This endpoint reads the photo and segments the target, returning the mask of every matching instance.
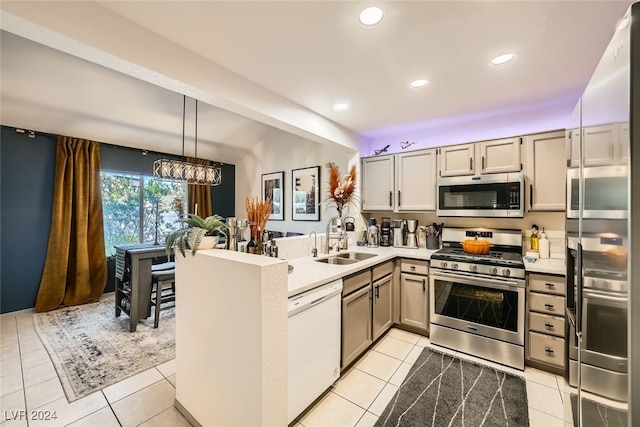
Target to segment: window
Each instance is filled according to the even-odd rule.
[[[176,202],[186,206],[187,196],[187,183],[158,180],[148,175],[101,171],[101,176],[106,256],[115,255],[115,245],[148,242],[155,242],[157,233],[158,242],[163,243],[166,235],[179,227],[178,221],[180,208]]]

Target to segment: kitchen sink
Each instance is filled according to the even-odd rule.
[[[338,257],[342,259],[348,259],[355,260],[359,261],[368,259],[373,257],[377,255],[374,254],[358,252],[350,252],[348,253],[340,253],[333,256]]]
[[[375,254],[364,253],[358,252],[346,252],[334,255],[327,258],[315,259],[316,262],[328,263],[329,264],[346,265],[351,264],[370,258],[376,256]]]
[[[333,257],[319,259],[315,259],[316,262],[320,262],[329,264],[342,265],[346,265],[355,263],[359,261],[360,260],[355,259],[345,258],[335,256],[331,256]]]

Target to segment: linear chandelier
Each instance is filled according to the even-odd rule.
[[[207,164],[201,164],[185,161],[170,159],[156,159],[153,165],[153,176],[157,178],[170,180],[185,181],[190,184],[198,184],[216,186],[221,184],[222,176],[221,167]],[[182,142],[182,156],[184,157],[186,95],[183,95],[183,119]],[[197,158],[197,136],[198,114],[198,101],[196,98],[195,113],[195,150],[194,157]]]

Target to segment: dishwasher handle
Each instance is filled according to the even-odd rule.
[[[289,298],[288,303],[288,318],[310,308],[341,294],[343,286],[342,284],[342,280],[338,280],[311,290],[299,295]]]

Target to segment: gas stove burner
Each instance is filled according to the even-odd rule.
[[[523,265],[522,259],[520,254],[515,252],[493,251],[483,255],[469,254],[465,252],[462,248],[444,248],[431,255],[432,260],[433,259],[462,261],[470,263],[487,264]]]

